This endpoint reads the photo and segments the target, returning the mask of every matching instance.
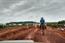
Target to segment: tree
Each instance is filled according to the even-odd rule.
[[[59,21],[58,24],[65,24],[65,20],[61,20],[63,21]]]

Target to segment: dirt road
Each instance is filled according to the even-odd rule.
[[[50,27],[51,28],[47,27],[47,29],[43,32],[46,34],[43,35],[41,30],[39,30],[41,29],[37,27],[25,28],[20,27],[17,29],[13,29],[7,30],[0,32],[0,40],[32,40],[36,42],[51,43],[65,43],[65,37],[61,34],[62,33],[56,30],[54,30]],[[65,34],[65,33],[64,32],[64,34]]]

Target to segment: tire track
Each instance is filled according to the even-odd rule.
[[[11,33],[15,33],[19,31],[23,31],[27,29],[25,28],[17,28],[19,29],[15,29],[9,30],[5,32],[0,33],[0,37],[3,36],[7,35]]]
[[[23,30],[23,32],[27,31],[27,29],[25,30],[21,29],[17,29],[17,30],[10,31],[6,33],[0,35],[0,40],[9,39],[11,37],[13,37],[17,34],[22,33]]]
[[[10,37],[9,36],[9,40],[13,40],[11,39],[16,40],[20,40],[24,39],[24,38],[28,33],[32,31],[32,29],[28,29],[28,30],[21,31]]]
[[[39,29],[35,29],[31,31],[25,38],[25,39],[29,40],[33,39],[35,34],[38,30]]]
[[[41,34],[41,30],[39,30],[38,32],[37,30],[36,36],[35,34],[34,41],[37,42],[48,43],[50,43],[50,41],[48,40],[46,35],[44,34],[45,35]]]
[[[53,30],[49,30],[48,28],[47,32],[47,36],[48,40],[52,43],[65,43],[65,39],[59,36],[59,34],[57,34],[57,32]]]

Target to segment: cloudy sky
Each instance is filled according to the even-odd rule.
[[[39,22],[40,18],[43,17],[44,17],[45,21],[48,22],[52,22],[56,21],[63,20],[65,19],[65,0],[0,0],[0,23],[12,22],[15,21],[13,22],[18,21],[29,21],[27,20],[31,21],[35,21]]]

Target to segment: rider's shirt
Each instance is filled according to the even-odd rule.
[[[45,25],[45,19],[44,21],[43,16],[40,21],[41,26],[42,25]]]

